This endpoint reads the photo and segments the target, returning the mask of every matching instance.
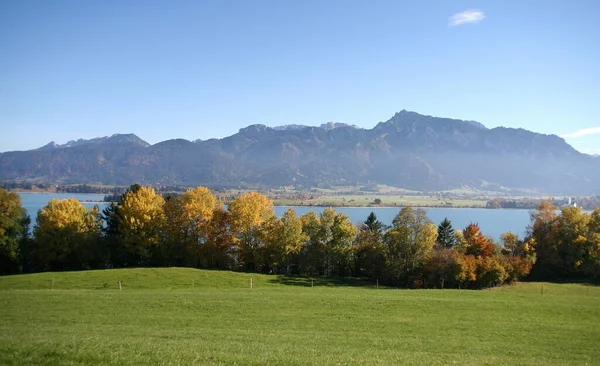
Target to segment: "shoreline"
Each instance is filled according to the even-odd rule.
[[[346,205],[324,204],[286,204],[274,203],[273,207],[307,208],[307,209],[326,208],[345,209],[343,208],[354,209],[395,209],[400,210],[406,207],[429,209],[467,209],[490,210],[508,210],[521,211],[526,210],[528,211],[535,210],[535,207],[517,208],[489,208],[482,205],[475,206],[467,205],[443,205],[409,204],[387,205],[383,204],[378,206],[370,205]],[[83,195],[100,197],[109,195],[102,193],[80,193],[37,191],[26,191],[12,190],[11,192],[21,195],[44,195],[42,194],[57,196],[52,198],[62,198],[59,196],[66,196],[63,198],[76,198],[82,203],[100,205],[110,205],[113,201],[93,200],[80,200],[77,196]],[[582,208],[583,212],[591,212],[594,210]]]

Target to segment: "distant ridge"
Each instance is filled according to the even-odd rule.
[[[131,134],[113,134],[112,136],[100,137],[89,139],[85,139],[71,140],[64,144],[58,144],[53,141],[37,149],[38,150],[46,150],[63,148],[67,148],[89,144],[108,144],[131,143],[136,144],[143,147],[147,147],[151,145],[134,134],[130,133]]]
[[[355,125],[350,125],[345,123],[335,122],[330,122],[319,125],[321,126],[318,127],[324,129],[327,131],[331,130],[335,128],[344,127],[350,127],[359,129],[359,127]],[[279,131],[291,130],[295,130],[313,127],[313,126],[302,125],[294,124],[290,124],[292,125],[287,125],[277,126],[273,127],[274,130]]]
[[[207,185],[213,187],[277,186],[292,185],[305,188],[378,183],[418,190],[442,190],[465,187],[497,191],[525,190],[542,194],[600,194],[600,159],[580,153],[558,136],[541,134],[521,129],[500,127],[489,129],[479,122],[429,116],[402,110],[385,122],[380,122],[370,130],[342,123],[329,122],[318,127],[299,125],[271,127],[258,124],[241,128],[238,133],[224,138],[192,141],[181,139],[168,140],[151,145],[133,134],[116,134],[109,137],[72,141],[62,145],[51,143],[37,150],[0,153],[0,180],[60,183],[79,183],[128,185],[134,182],[158,185]]]

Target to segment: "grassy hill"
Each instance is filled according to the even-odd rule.
[[[526,283],[515,286],[483,291],[376,289],[370,282],[315,279],[311,288],[311,279],[176,268],[158,269],[129,269],[37,274],[0,277],[0,365],[141,365],[228,364],[258,365],[271,364],[291,365],[310,364],[422,364],[426,365],[473,364],[591,365],[600,363],[600,288],[587,285]],[[122,281],[123,290],[119,291],[117,281]],[[254,288],[250,290],[250,277]]]
[[[269,275],[213,270],[201,270],[190,268],[136,268],[128,269],[97,270],[64,272],[50,272],[22,275],[0,276],[0,290],[46,290],[50,289],[59,290],[119,290],[119,280],[123,290],[148,290],[201,289],[206,288],[231,290],[249,288],[251,278],[254,287],[267,288],[285,285],[306,286],[358,286],[375,286],[375,282],[358,279],[346,278],[313,278]]]

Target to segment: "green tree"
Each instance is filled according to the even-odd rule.
[[[385,247],[383,245],[382,235],[377,234],[377,232],[366,228],[366,226],[362,226],[360,229],[356,238],[356,242],[354,247],[355,263],[354,267],[356,276],[366,276],[372,278],[382,278],[384,274],[386,259]]]
[[[25,209],[21,206],[21,202],[20,198],[16,193],[12,193],[0,188],[0,274],[15,273],[19,271],[21,264],[22,255],[21,250],[23,241],[27,240],[29,218],[26,213]]]
[[[351,273],[353,265],[353,243],[357,233],[357,229],[350,221],[347,215],[337,212],[331,208],[327,208],[317,217],[314,212],[309,212],[301,217],[304,231],[308,238],[303,260],[303,268],[306,274],[321,274],[326,276],[337,275],[346,275]]]
[[[352,244],[357,233],[357,229],[349,220],[348,216],[337,212],[331,208],[326,208],[321,214],[319,220],[320,225],[318,238],[321,242],[324,254],[324,270],[323,274],[326,276],[335,275],[343,275],[349,273],[352,265]]]
[[[264,250],[266,261],[271,273],[283,273],[290,274],[299,268],[299,257],[306,243],[308,237],[303,231],[301,219],[297,217],[295,211],[290,207],[279,219],[273,218],[269,224]]]
[[[383,223],[378,220],[376,215],[373,211],[368,215],[367,219],[363,222],[367,229],[373,232],[378,235],[383,233],[383,232],[386,228],[386,227]]]
[[[438,226],[437,230],[438,234],[437,242],[439,243],[442,248],[452,248],[456,243],[455,232],[450,221],[446,217]]]
[[[333,223],[330,229],[332,235],[331,240],[327,242],[329,249],[330,257],[331,261],[329,262],[328,275],[334,274],[337,275],[350,275],[352,271],[353,260],[352,246],[357,234],[358,230],[345,213],[335,212]],[[326,224],[330,224],[328,220]]]
[[[104,245],[106,252],[107,263],[108,267],[119,267],[123,265],[126,260],[126,256],[125,251],[121,243],[121,237],[119,229],[119,212],[118,214],[119,204],[112,202],[103,209],[101,214],[101,218],[104,223],[102,232]]]
[[[437,238],[437,233],[436,226],[429,220],[424,209],[413,210],[410,206],[402,209],[392,222],[392,228],[386,232],[384,238],[387,254],[387,270],[391,280],[407,287],[414,287],[414,281],[419,281],[422,277],[423,266],[427,255],[434,245]]]
[[[360,225],[354,248],[354,267],[356,276],[365,276],[373,278],[381,278],[385,267],[385,249],[383,245],[383,234],[387,226],[380,222],[374,212],[371,212],[365,221]]]

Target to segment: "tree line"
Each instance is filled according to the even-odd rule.
[[[164,197],[152,188],[133,185],[120,198],[102,211],[95,207],[87,209],[76,199],[54,199],[38,211],[32,237],[28,236],[30,220],[21,206],[19,195],[0,189],[0,273],[12,273],[152,266],[173,266],[235,270],[290,275],[367,277],[392,286],[412,288],[486,288],[529,278],[540,280],[598,280],[600,276],[600,208],[590,214],[573,207],[565,207],[559,213],[550,201],[541,201],[532,216],[529,234],[523,239],[510,232],[502,234],[500,242],[483,235],[475,222],[460,230],[455,230],[447,218],[437,226],[427,217],[425,210],[406,207],[399,211],[389,226],[383,225],[372,212],[360,225],[352,224],[347,215],[328,208],[318,215],[312,211],[298,217],[291,207],[280,217],[275,216],[272,201],[257,192],[247,193],[233,199],[226,208],[206,187],[191,188],[181,195]]]

